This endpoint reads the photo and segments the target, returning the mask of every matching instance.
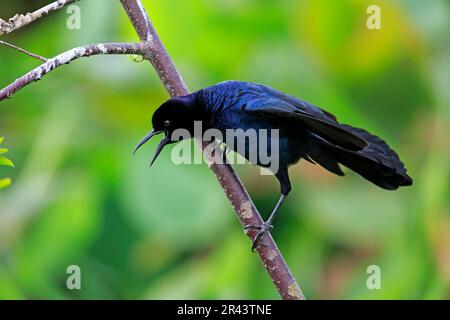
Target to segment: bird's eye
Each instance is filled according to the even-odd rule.
[[[169,120],[165,120],[164,123],[164,127],[166,127],[170,126],[170,121]]]

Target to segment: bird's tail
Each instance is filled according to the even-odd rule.
[[[378,137],[362,129],[352,127],[348,125],[341,125],[343,129],[347,130],[354,134],[359,136],[368,142],[368,146],[358,151],[349,150],[335,145],[314,134],[313,135],[313,141],[310,146],[308,155],[312,160],[331,172],[340,175],[344,175],[337,164],[339,163],[349,168],[380,187],[389,190],[394,190],[401,186],[408,186],[412,184],[412,178],[408,176],[407,171],[396,152],[391,149],[385,142]]]

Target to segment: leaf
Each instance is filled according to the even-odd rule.
[[[6,188],[7,187],[11,185],[12,181],[10,178],[4,178],[0,179],[0,189]]]
[[[0,165],[12,167],[14,167],[14,166],[13,162],[9,159],[5,157],[1,156],[0,157]]]
[[[14,167],[14,166],[13,162],[9,159],[3,156],[0,156],[0,166],[5,166]],[[9,178],[0,178],[0,189],[2,189],[8,187],[10,184],[11,186],[12,180]],[[6,148],[0,148],[0,154],[4,154],[8,152],[8,149]],[[0,144],[4,142],[4,137],[0,137]]]

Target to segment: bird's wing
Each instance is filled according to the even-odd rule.
[[[242,106],[243,110],[248,113],[265,117],[274,120],[295,121],[301,124],[311,131],[330,142],[344,148],[357,151],[365,148],[368,144],[366,140],[349,131],[338,123],[333,115],[321,109],[301,100],[291,97],[285,95],[286,100],[268,97],[259,97],[250,100]]]

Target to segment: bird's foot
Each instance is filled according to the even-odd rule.
[[[257,247],[263,245],[261,246],[266,246],[261,242],[263,237],[263,236],[273,228],[273,226],[267,221],[262,224],[258,226],[252,225],[247,225],[243,228],[246,230],[252,230],[250,229],[256,230],[254,229],[259,230],[258,234],[256,236],[253,241],[251,250],[254,252]]]

